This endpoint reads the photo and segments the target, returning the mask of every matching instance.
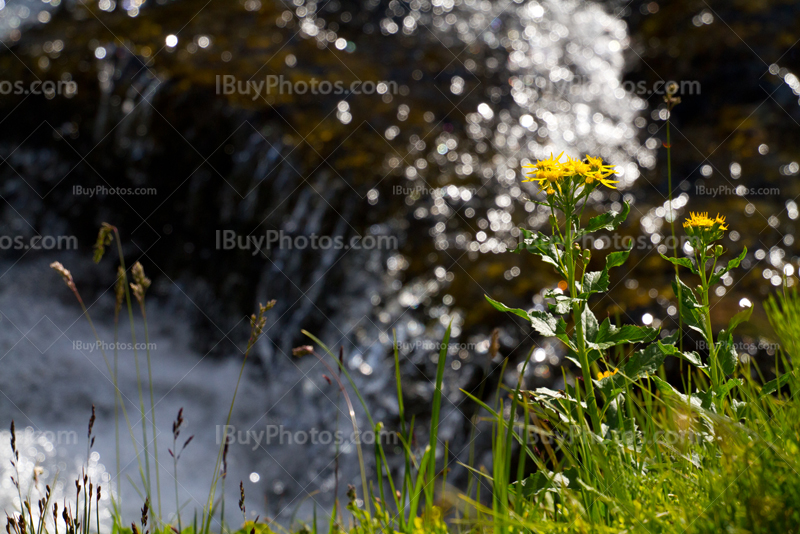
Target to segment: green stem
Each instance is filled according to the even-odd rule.
[[[177,456],[179,453],[177,450],[177,442],[175,438],[173,438],[173,457],[174,473],[175,487],[176,507],[176,511],[178,526],[178,530],[179,534],[182,533],[182,529],[180,513],[180,504],[178,487]]]
[[[673,245],[673,256],[677,261],[678,255],[678,243],[676,237],[674,221],[673,203],[672,169],[671,164],[671,131],[670,127],[671,121],[671,112],[672,106],[669,106],[666,127],[667,170],[668,176],[668,196],[669,206],[670,226]],[[678,316],[679,325],[678,330],[679,347],[681,352],[683,351],[682,317],[679,311]],[[682,301],[681,288],[678,283],[678,291],[677,296],[679,309]],[[679,275],[678,264],[674,264],[676,279]],[[682,361],[679,367],[683,368]]]
[[[148,327],[144,297],[143,295],[140,306],[144,324],[145,344],[148,372],[149,388],[151,407],[151,422],[153,434],[153,441],[156,479],[157,488],[158,510],[158,520],[161,521],[161,504],[160,481],[160,465],[158,459],[157,434],[154,409],[155,410],[154,394],[152,374],[151,359]]]
[[[144,454],[145,458],[145,491],[147,497],[152,503],[151,494],[149,455],[149,451],[146,428],[146,414],[143,397],[141,382],[141,377],[139,364],[134,320],[130,292],[129,284],[125,283],[125,288],[126,302],[130,323],[132,339],[138,391],[140,407]],[[127,272],[124,261],[120,238],[118,230],[114,228],[120,261],[123,271]]]
[[[706,271],[707,258],[705,248],[700,253],[698,268],[701,280],[701,284],[703,304],[703,311],[705,318],[705,327],[709,345],[709,359],[711,366],[711,377],[713,390],[716,391],[720,388],[719,370],[719,366],[711,323],[711,319],[709,302],[709,290],[708,277]]]
[[[244,369],[251,349],[257,340],[257,336],[251,334],[248,343],[240,370],[227,417],[225,426],[223,427],[224,437],[220,446],[215,464],[214,473],[206,506],[201,523],[200,534],[207,534],[209,528],[210,528],[214,498],[216,494],[216,489],[220,474],[219,470],[222,460],[223,453],[227,439],[227,429],[230,423],[232,417],[232,413]]]
[[[572,308],[575,327],[578,357],[581,367],[582,375],[586,391],[586,397],[587,409],[589,413],[593,430],[597,433],[601,433],[601,424],[591,375],[590,364],[586,347],[581,316],[582,316],[584,304],[573,301]],[[573,233],[572,208],[567,214],[567,234],[566,249],[570,296],[574,299],[578,298],[575,276],[576,272],[576,264],[575,251],[573,243]]]
[[[120,401],[119,396],[116,392],[119,390],[118,383],[118,328],[119,310],[117,305],[115,310],[114,327],[113,381],[115,390],[115,408],[114,406],[115,426],[116,458],[117,501],[121,503],[121,481],[120,444],[119,421],[119,407]]]

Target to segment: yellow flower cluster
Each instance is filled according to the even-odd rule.
[[[534,181],[538,182],[541,189],[546,191],[549,196],[557,192],[562,193],[564,185],[573,185],[577,188],[581,186],[592,188],[601,184],[612,189],[619,182],[608,178],[616,173],[614,166],[605,164],[601,158],[595,158],[587,155],[585,161],[577,160],[567,156],[567,161],[561,161],[564,152],[555,157],[551,154],[550,158],[543,160],[539,160],[534,164],[523,166],[527,169],[532,169],[527,174],[528,178],[522,181],[530,182]]]
[[[722,238],[725,232],[728,228],[726,224],[725,217],[718,215],[713,219],[709,217],[707,212],[698,213],[692,212],[689,218],[685,220],[683,225],[687,235],[700,241],[697,246],[707,245]]]
[[[597,374],[597,379],[600,380],[614,375],[618,372],[618,368],[614,368],[613,372],[609,371],[601,372]]]
[[[712,228],[715,224],[719,225],[718,228],[723,231],[728,229],[724,216],[717,215],[716,218],[712,219],[708,217],[708,212],[696,213],[691,211],[690,218],[686,219],[683,225],[685,229],[690,227],[697,228]]]

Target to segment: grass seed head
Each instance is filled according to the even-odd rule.
[[[93,260],[95,263],[99,263],[105,252],[105,247],[111,244],[115,228],[109,224],[104,222],[99,230],[97,240],[93,248],[94,249]]]

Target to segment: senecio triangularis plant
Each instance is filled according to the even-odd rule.
[[[627,218],[631,207],[626,201],[620,212],[609,211],[582,221],[588,198],[598,188],[616,188],[615,167],[589,155],[583,161],[570,158],[562,159],[563,154],[528,165],[527,182],[538,182],[546,200],[535,202],[550,212],[550,236],[522,228],[522,242],[513,252],[527,251],[538,256],[555,270],[565,283],[545,293],[548,311],[513,309],[488,297],[488,301],[498,310],[513,313],[527,320],[539,335],[558,338],[566,347],[567,358],[579,368],[580,378],[559,392],[544,388],[521,393],[520,400],[554,432],[568,432],[572,438],[578,430],[579,440],[601,441],[613,439],[625,433],[628,445],[641,438],[634,420],[623,407],[635,384],[648,388],[644,383],[652,380],[665,395],[670,394],[707,409],[720,409],[726,395],[739,381],[724,378],[733,373],[737,360],[731,335],[734,328],[749,317],[752,308],[744,309],[732,319],[728,328],[718,334],[715,342],[710,320],[709,291],[730,270],[738,266],[746,251],[719,270],[715,265],[725,251],[717,243],[727,228],[723,217],[711,219],[705,214],[693,214],[684,225],[694,257],[664,258],[698,275],[700,283],[696,292],[676,277],[674,286],[683,323],[701,334],[710,348],[706,364],[696,352],[684,352],[675,345],[680,333],[678,329],[669,336],[660,335],[659,329],[646,326],[613,324],[609,318],[599,322],[589,304],[591,297],[609,290],[609,269],[622,265],[630,255],[631,243],[626,249],[609,253],[601,270],[589,270],[591,251],[580,246],[585,236],[603,230],[615,232]],[[668,355],[688,362],[701,373],[698,385],[705,386],[710,382],[710,389],[685,396],[656,375]],[[625,351],[611,349],[637,343],[638,349],[627,357]]]

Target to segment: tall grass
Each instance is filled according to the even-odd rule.
[[[340,508],[337,494],[328,520],[289,525],[246,520],[243,485],[239,505],[245,524],[236,531],[242,534],[314,532],[365,534],[482,533],[605,533],[798,532],[800,524],[800,403],[794,395],[800,388],[795,356],[800,345],[800,297],[792,288],[768,298],[763,306],[782,347],[764,370],[753,360],[739,362],[733,349],[733,329],[748,318],[753,309],[739,311],[722,332],[711,329],[708,292],[722,278],[716,263],[725,252],[713,243],[723,224],[693,227],[695,258],[665,257],[700,282],[697,291],[675,276],[682,322],[708,341],[707,353],[685,352],[675,343],[682,335],[594,319],[589,300],[608,286],[608,270],[624,262],[628,251],[610,253],[602,271],[588,271],[590,257],[572,242],[583,232],[619,226],[628,212],[601,214],[583,223],[584,206],[575,204],[551,237],[528,233],[523,251],[534,252],[572,281],[573,292],[549,292],[548,312],[513,309],[489,298],[494,308],[526,318],[539,333],[560,339],[577,370],[574,377],[563,367],[563,390],[525,389],[526,372],[534,347],[527,354],[513,388],[500,381],[492,401],[480,391],[462,391],[474,404],[480,419],[491,425],[491,465],[476,464],[474,449],[462,466],[471,481],[453,508],[446,505],[450,447],[440,441],[439,430],[451,328],[446,329],[436,362],[427,439],[417,441],[417,420],[407,417],[396,336],[393,353],[399,421],[395,432],[401,445],[399,459],[377,438],[371,451],[355,441],[361,488],[348,488],[346,511]],[[223,440],[212,469],[208,498],[190,526],[182,524],[178,488],[178,459],[192,438],[181,444],[182,410],[173,424],[173,471],[176,482],[176,515],[168,521],[151,504],[148,442],[137,443],[117,381],[116,353],[113,365],[102,352],[115,389],[115,414],[121,410],[136,452],[144,507],[138,526],[121,518],[120,485],[113,497],[111,533],[209,534],[214,521],[223,533],[236,529],[225,524],[224,488],[229,441]],[[101,490],[84,472],[76,482],[75,503],[54,503],[49,486],[39,501],[22,493],[18,470],[12,480],[18,491],[19,509],[6,515],[9,534],[87,534],[108,529],[100,523]],[[295,357],[314,356],[325,366],[344,397],[355,437],[361,429],[352,396],[357,399],[370,430],[379,438],[387,427],[375,419],[342,358],[311,333],[303,331],[316,345],[295,348]],[[116,228],[104,226],[98,241],[98,257],[114,237],[119,253],[116,318],[124,299],[133,325],[130,292],[139,301],[144,321],[146,317],[144,294],[149,283],[139,263],[130,271],[134,282],[129,284]],[[251,318],[251,333],[225,423],[230,425],[240,382],[251,351],[262,335],[266,313],[275,301],[260,307]],[[690,380],[666,381],[664,362],[673,357],[687,364]],[[77,299],[96,337],[98,333],[68,269],[53,264]],[[151,370],[148,357],[151,428],[156,435]],[[15,468],[19,462],[13,421],[10,436]],[[93,446],[94,412],[89,425],[87,449]],[[722,269],[735,269],[743,254]],[[146,411],[143,396],[138,400],[142,418]]]

